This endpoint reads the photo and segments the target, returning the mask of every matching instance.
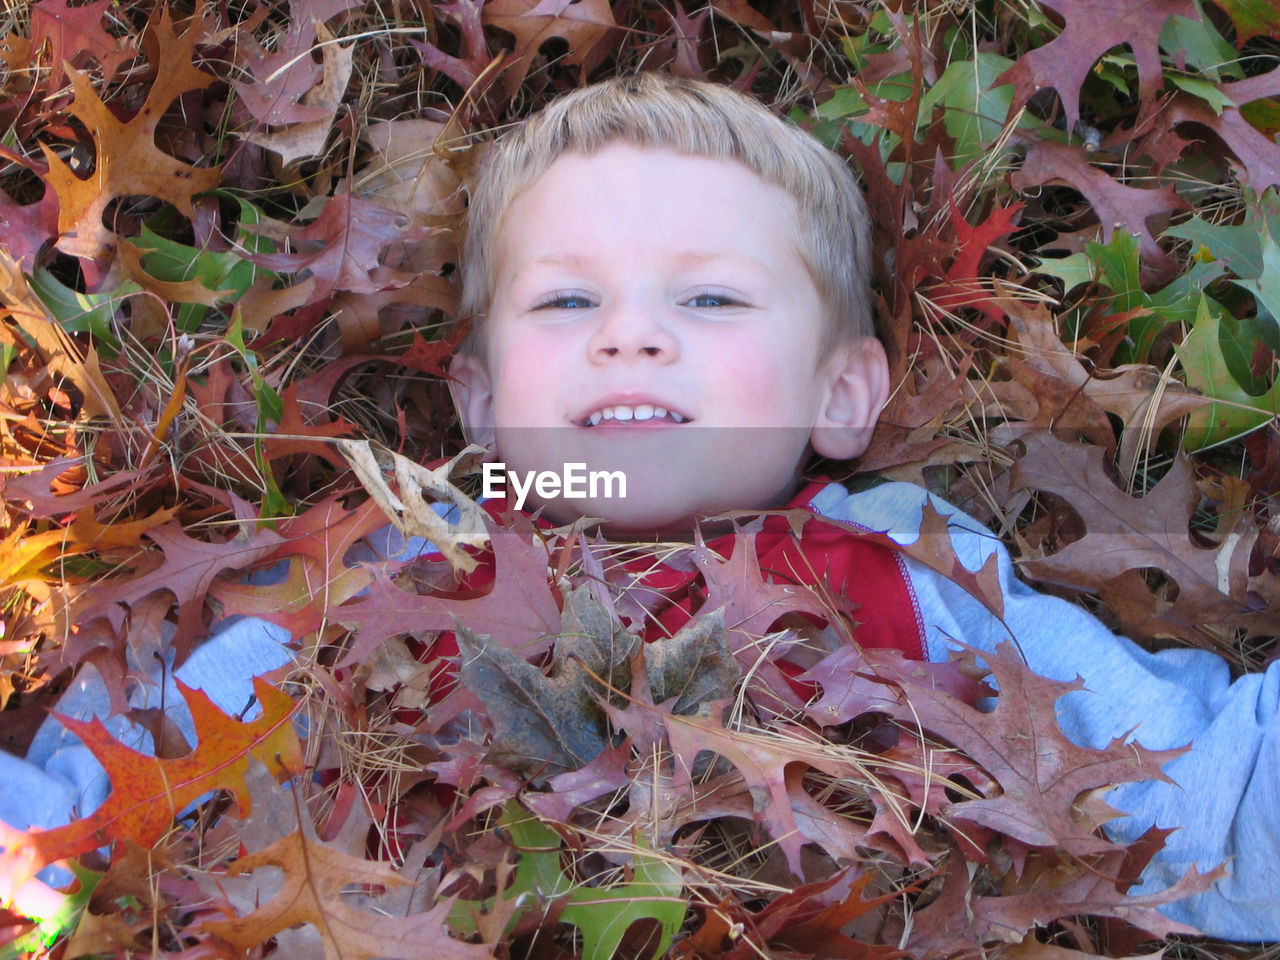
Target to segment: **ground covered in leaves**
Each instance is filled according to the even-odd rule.
[[[0,956],[344,957],[1005,957],[1233,953],[1229,945],[1158,941],[1174,927],[1126,889],[1161,837],[1125,849],[1102,837],[1098,788],[1136,775],[1133,750],[1084,751],[1058,735],[1051,707],[1066,687],[1029,675],[1012,652],[991,659],[998,699],[970,659],[931,667],[843,642],[802,656],[817,621],[846,642],[857,614],[828,591],[780,585],[760,576],[749,519],[727,543],[627,547],[474,512],[444,560],[349,566],[391,503],[414,531],[440,537],[422,493],[461,497],[423,464],[460,451],[441,371],[455,343],[457,238],[465,191],[491,136],[563,90],[608,74],[649,68],[736,84],[827,141],[861,172],[876,225],[878,308],[897,388],[860,471],[926,484],[992,525],[1039,587],[1074,598],[1141,643],[1212,648],[1242,672],[1264,668],[1280,635],[1280,388],[1279,9],[1258,0],[713,1],[705,7],[627,0],[309,0],[169,6],[150,0],[10,4],[0,22],[0,370],[3,542],[0,552],[2,747],[20,755],[74,670],[93,665],[121,710],[139,663],[170,650],[180,664],[224,615],[257,614],[293,633],[298,665],[257,681],[256,711],[236,718],[185,690],[198,735],[190,745],[155,713],[134,711],[161,746],[155,758],[135,754],[93,723],[71,726],[104,762],[114,789],[99,811],[56,830],[0,834]],[[656,645],[637,577],[658,561],[687,573],[694,617]],[[938,527],[913,555],[982,595],[985,581],[958,568]],[[55,861],[75,872],[60,891],[31,878]],[[493,553],[492,583],[465,571],[485,549]],[[1145,753],[1137,766],[1154,776],[1164,757]]]

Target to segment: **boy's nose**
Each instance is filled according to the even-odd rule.
[[[641,307],[617,305],[602,312],[601,320],[588,343],[588,353],[591,360],[596,363],[607,362],[612,359],[630,360],[636,358],[651,357],[660,362],[671,362],[679,356],[679,343],[664,324],[656,320],[652,311]]]

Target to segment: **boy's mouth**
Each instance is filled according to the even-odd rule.
[[[639,403],[635,404],[617,404],[607,405],[591,412],[579,421],[580,426],[593,427],[603,424],[666,422],[678,424],[688,422],[691,418],[677,411],[651,403]]]

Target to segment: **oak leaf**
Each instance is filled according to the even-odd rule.
[[[965,820],[1034,846],[1059,847],[1080,856],[1112,850],[1116,846],[1083,830],[1074,811],[1077,799],[1095,788],[1133,781],[1165,778],[1158,767],[1182,751],[1152,751],[1115,741],[1099,751],[1080,746],[1067,739],[1057,723],[1056,704],[1061,697],[1083,687],[1078,683],[1063,683],[1034,674],[1010,653],[1008,645],[994,652],[982,654],[1000,691],[992,711],[980,709],[971,701],[972,687],[959,699],[933,679],[948,672],[890,660],[870,661],[858,672],[823,663],[808,674],[823,683],[824,695],[805,711],[824,725],[866,712],[883,713],[918,733],[919,737],[940,740],[957,748],[963,758],[983,770],[992,783],[984,796],[954,801],[937,809],[944,818]]]
[[[332,123],[333,107],[306,101],[330,68],[329,60],[318,65],[311,55],[317,36],[318,27],[353,6],[353,0],[290,0],[287,26],[283,33],[272,37],[265,46],[249,35],[243,23],[235,48],[237,66],[253,80],[232,79],[231,85],[249,112],[263,125],[275,127],[326,120],[326,127]],[[350,58],[348,54],[346,72],[350,73]],[[332,39],[326,31],[322,39]]]
[[[838,779],[865,783],[867,771],[857,751],[829,749],[812,732],[800,726],[774,721],[768,730],[740,730],[728,728],[715,714],[727,701],[712,701],[706,706],[713,712],[681,717],[659,709],[658,717],[665,726],[675,766],[671,784],[679,792],[693,784],[698,755],[705,750],[719,755],[735,767],[750,792],[752,817],[766,826],[794,875],[803,876],[800,854],[805,842],[822,842],[827,830],[819,829],[811,836],[797,818],[812,817],[808,803],[793,804],[792,790],[798,788],[798,781],[788,782],[787,771],[792,763],[819,770]],[[837,850],[844,845],[844,838],[837,835],[834,840]],[[815,826],[824,827],[820,822],[810,819]],[[615,719],[626,719],[617,713]]]
[[[322,153],[340,107],[353,69],[354,45],[339,46],[324,25],[317,21],[313,29],[321,42],[319,46],[322,57],[322,74],[320,83],[306,90],[299,103],[286,110],[283,104],[273,104],[268,116],[280,116],[274,123],[280,127],[269,131],[252,130],[242,135],[246,141],[276,152],[285,165]],[[310,63],[309,51],[291,58],[290,62],[304,61]]]
[[[1096,447],[1064,443],[1044,434],[1027,440],[1024,455],[1013,465],[1012,482],[1016,487],[1053,493],[1067,501],[1086,523],[1085,535],[1050,555],[1027,557],[1020,566],[1032,578],[1098,594],[1127,573],[1153,568],[1162,571],[1176,586],[1176,597],[1170,600],[1147,594],[1147,620],[1142,633],[1158,632],[1202,642],[1206,625],[1251,626],[1255,632],[1274,636],[1280,629],[1275,605],[1269,607],[1264,597],[1276,594],[1249,573],[1250,555],[1258,533],[1246,522],[1226,533],[1221,544],[1201,547],[1192,537],[1189,524],[1201,499],[1187,458],[1176,458],[1172,468],[1144,497],[1134,498],[1110,481],[1103,451]]]
[[[41,0],[30,7],[32,61],[47,56],[50,70],[46,84],[49,89],[56,89],[62,85],[65,66],[83,67],[92,59],[101,67],[105,80],[113,79],[120,65],[133,54],[129,38],[115,38],[103,27],[103,16],[111,6],[111,0],[95,0],[82,6],[72,7],[64,0]]]
[[[1239,180],[1259,195],[1271,185],[1280,185],[1280,148],[1275,141],[1252,126],[1236,106],[1225,106],[1219,114],[1200,98],[1180,93],[1161,112],[1161,123],[1170,127],[1183,123],[1200,124],[1214,131],[1234,154],[1240,165]],[[1240,81],[1235,84],[1223,84],[1224,93],[1236,88],[1237,95],[1244,103],[1244,86],[1250,81]],[[1274,82],[1270,74],[1264,74],[1267,78]]]
[[[30,831],[0,851],[7,868],[0,872],[10,886],[0,887],[0,903],[44,865],[84,854],[106,844],[125,839],[149,848],[160,840],[181,811],[208,791],[229,790],[242,816],[250,814],[250,802],[245,779],[252,758],[263,764],[278,778],[297,774],[302,768],[301,747],[292,724],[295,705],[290,696],[254,677],[254,691],[264,711],[258,719],[242,723],[222,713],[202,691],[178,684],[194,720],[197,741],[195,749],[186,756],[164,760],[126,747],[110,735],[100,720],[81,721],[59,716],[60,721],[87,746],[103,766],[114,788],[103,804],[90,816],[55,829]]]
[[[361,662],[382,640],[398,634],[451,631],[460,624],[530,658],[548,649],[550,638],[560,630],[561,610],[548,578],[549,550],[527,520],[513,516],[513,524],[494,529],[491,544],[494,574],[492,584],[483,593],[476,589],[459,595],[415,594],[398,587],[382,572],[374,569],[368,594],[348,603],[326,608],[329,619],[354,631],[351,646],[339,666]]]
[[[931,958],[971,955],[975,948],[998,943],[1019,943],[1030,930],[1072,916],[1115,917],[1159,937],[1197,931],[1163,916],[1155,907],[1204,891],[1225,872],[1222,867],[1204,875],[1193,869],[1170,889],[1154,894],[1130,896],[1122,879],[1125,851],[1118,850],[1092,858],[1084,864],[1062,863],[1029,873],[1018,881],[1007,877],[1009,890],[1002,895],[986,895],[975,889],[964,858],[953,857],[940,895],[928,907],[915,913],[907,947],[914,955]]]
[[[437,16],[454,21],[465,42],[466,51],[465,56],[453,56],[432,43],[410,40],[422,55],[422,62],[430,69],[437,70],[450,78],[463,89],[471,89],[490,66],[491,62],[482,26],[482,11],[486,5],[486,0],[459,0],[453,3],[434,4],[433,11]]]
[[[318,936],[326,960],[487,960],[494,955],[486,945],[465,943],[450,936],[446,924],[453,902],[444,900],[428,911],[398,917],[359,908],[344,895],[348,888],[359,885],[387,888],[404,886],[413,883],[387,864],[353,856],[319,840],[305,815],[300,828],[264,849],[236,860],[227,871],[234,878],[270,866],[283,872],[283,885],[275,896],[244,917],[202,921],[202,929],[244,951],[253,949],[302,923],[314,929],[311,940]]]
[[[203,613],[205,598],[215,577],[225,570],[240,570],[255,564],[269,554],[281,540],[279,534],[267,529],[254,530],[247,538],[238,537],[222,543],[207,542],[188,536],[176,520],[146,531],[145,535],[159,547],[159,551],[149,551],[141,572],[133,576],[121,576],[96,582],[74,598],[59,614],[69,624],[81,624],[98,617],[106,617],[117,630],[122,623],[126,610],[159,590],[173,593],[179,609],[174,645],[180,662],[205,632]]]
[[[448,479],[452,472],[465,473],[484,450],[472,444],[436,470],[424,467],[371,441],[338,440],[337,445],[358,478],[389,519],[405,537],[423,537],[457,569],[470,572],[478,565],[474,555],[463,550],[464,546],[476,548],[485,546],[490,539],[486,513]],[[447,505],[450,513],[442,516],[433,509],[432,503]],[[384,472],[390,472],[395,478],[397,489],[393,491],[384,478]]]
[[[1167,221],[1172,215],[1188,208],[1188,204],[1170,184],[1148,190],[1121,183],[1088,161],[1088,155],[1082,147],[1040,140],[1031,145],[1021,168],[1010,177],[1011,185],[1024,192],[1051,182],[1066,183],[1083,194],[1098,221],[1104,243],[1109,242],[1116,230],[1126,230],[1138,236],[1143,258],[1157,269],[1166,270],[1171,261],[1156,242],[1148,221],[1154,219]]]
[[[189,217],[194,214],[192,195],[216,188],[221,176],[218,169],[193,167],[160,150],[155,143],[156,128],[169,104],[182,94],[205,89],[215,78],[194,66],[195,46],[205,37],[205,23],[198,13],[180,35],[175,32],[168,7],[161,7],[150,23],[159,60],[153,64],[159,79],[150,89],[145,101],[132,120],[120,122],[98,96],[87,73],[72,71],[71,75],[75,101],[66,109],[82,122],[94,140],[96,161],[88,179],[79,178],[48,144],[40,144],[50,168],[47,179],[59,198],[59,250],[86,259],[102,258],[114,245],[114,234],[103,225],[102,217],[108,203],[114,198],[131,195],[150,195],[169,202]]]
[[[759,957],[791,955],[858,960],[891,960],[906,954],[892,947],[861,942],[841,932],[854,920],[901,895],[897,892],[868,899],[861,897],[873,875],[855,875],[850,867],[821,880],[782,893],[756,912],[748,912],[737,901],[727,900],[715,907],[707,907],[704,925],[676,946],[673,954],[683,960],[749,960]]]
[[[288,240],[298,251],[290,253],[265,253],[248,256],[249,260],[267,269],[285,272],[309,271],[316,282],[307,299],[308,304],[324,300],[339,290],[368,294],[376,293],[388,284],[374,281],[373,273],[378,268],[380,251],[392,241],[412,239],[408,215],[353,196],[348,192],[328,197],[319,216],[310,223],[288,232]]]
[[[29,273],[33,270],[36,258],[46,242],[56,236],[59,210],[57,196],[52,189],[46,188],[40,200],[29,204],[16,204],[0,189],[0,240],[14,261],[24,272]],[[15,154],[11,159],[18,162]],[[28,162],[23,165],[35,166]]]
[[[279,521],[280,543],[264,561],[287,561],[288,568],[282,580],[265,583],[245,583],[222,579],[211,584],[208,594],[222,604],[224,615],[237,614],[260,617],[288,629],[294,637],[305,637],[318,631],[324,624],[329,606],[344,603],[370,585],[374,575],[363,565],[346,566],[349,553],[363,537],[384,526],[386,517],[371,499],[352,510],[344,509],[335,495],[302,513]]]
[[[611,35],[619,31],[611,6],[606,0],[490,0],[482,6],[483,23],[511,33],[516,40],[513,55],[502,79],[507,97],[514,96],[527,75],[533,57],[547,40],[558,37],[568,42],[568,51],[561,59],[564,64],[579,67],[583,80],[604,55]]]
[[[996,85],[1012,82],[1015,86],[1014,111],[1025,104],[1040,88],[1051,87],[1056,89],[1063,105],[1068,130],[1073,129],[1079,117],[1079,92],[1086,78],[1103,53],[1120,43],[1127,43],[1132,50],[1137,64],[1140,97],[1144,106],[1151,105],[1163,80],[1159,43],[1160,33],[1166,21],[1173,15],[1199,21],[1200,12],[1192,0],[1040,0],[1041,4],[1060,14],[1066,20],[1062,33],[1044,46],[1026,53],[994,81]]]
[[[1154,446],[1164,428],[1180,418],[1210,405],[1208,398],[1165,376],[1148,364],[1126,364],[1102,373],[1087,369],[1084,361],[1065,345],[1047,308],[1005,299],[1001,302],[1018,339],[1020,355],[1011,354],[1008,362],[1015,375],[1003,391],[1000,384],[983,385],[997,394],[1006,412],[1019,406],[1012,394],[1026,391],[1035,410],[1026,417],[1029,426],[1079,432],[1104,449],[1113,445],[1114,431],[1107,413],[1117,416],[1125,426],[1120,441],[1120,465],[1126,473]]]

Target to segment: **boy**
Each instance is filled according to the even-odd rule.
[[[472,199],[462,306],[475,328],[452,368],[456,401],[471,438],[492,445],[510,480],[571,469],[626,476],[626,495],[565,496],[566,483],[523,484],[530,504],[555,521],[601,516],[611,537],[687,536],[699,516],[792,503],[829,518],[915,539],[927,493],[906,484],[886,484],[852,496],[836,483],[796,492],[808,450],[843,460],[863,451],[889,388],[884,354],[872,335],[868,302],[866,217],[856,181],[834,156],[751,101],[720,87],[644,74],[580,90],[555,102],[501,143]],[[848,548],[856,536],[828,539],[813,562],[870,614],[857,630],[863,645],[895,645],[925,659],[943,659],[954,639],[986,650],[1013,634],[1033,670],[1062,680],[1082,676],[1086,690],[1061,698],[1060,725],[1074,740],[1098,747],[1137,728],[1137,739],[1155,749],[1195,744],[1165,769],[1179,784],[1129,783],[1107,798],[1131,816],[1108,826],[1115,839],[1134,840],[1150,825],[1181,826],[1145,873],[1139,892],[1163,889],[1195,862],[1204,870],[1234,856],[1231,876],[1206,894],[1168,906],[1168,915],[1218,936],[1246,941],[1280,937],[1280,840],[1274,814],[1280,797],[1280,668],[1228,684],[1226,664],[1204,652],[1180,650],[1153,655],[1112,634],[1077,606],[1036,594],[1014,578],[1010,560],[989,533],[961,515],[951,517],[954,549],[971,570],[998,553],[1006,616],[999,622],[961,589],[895,554],[886,565]],[[187,664],[228,659],[201,655],[219,645],[278,651],[279,629],[243,619],[208,642]],[[230,678],[219,703],[245,702]]]
[[[795,494],[808,449],[839,460],[862,453],[889,389],[885,356],[870,327],[867,213],[849,170],[812,139],[726,88],[642,74],[580,90],[554,102],[499,145],[471,203],[462,313],[474,317],[474,332],[452,366],[456,403],[472,440],[491,444],[512,476],[584,462],[588,471],[625,473],[626,499],[531,497],[552,520],[602,516],[612,537],[686,535],[698,516],[783,505]],[[954,640],[986,650],[1012,635],[1032,670],[1059,680],[1082,678],[1087,691],[1063,697],[1057,706],[1063,731],[1095,748],[1131,733],[1149,748],[1194,747],[1164,768],[1177,783],[1136,783],[1112,791],[1107,801],[1132,816],[1107,825],[1114,839],[1134,841],[1148,826],[1177,827],[1134,893],[1164,889],[1194,864],[1204,871],[1230,858],[1232,875],[1208,893],[1164,907],[1164,913],[1216,936],[1245,940],[1280,939],[1280,717],[1280,667],[1230,683],[1225,662],[1204,651],[1176,650],[1150,655],[1069,603],[1035,593],[1013,577],[1011,562],[987,531],[963,516],[952,516],[953,544],[970,570],[998,552],[1006,611],[1000,623],[965,592],[907,560],[898,579],[864,553],[842,565],[828,547],[787,567],[815,566],[870,613],[857,630],[863,646],[890,645],[930,660],[944,660]],[[823,516],[915,540],[926,493],[907,484],[886,484],[855,496],[834,484],[810,488],[792,502]]]

